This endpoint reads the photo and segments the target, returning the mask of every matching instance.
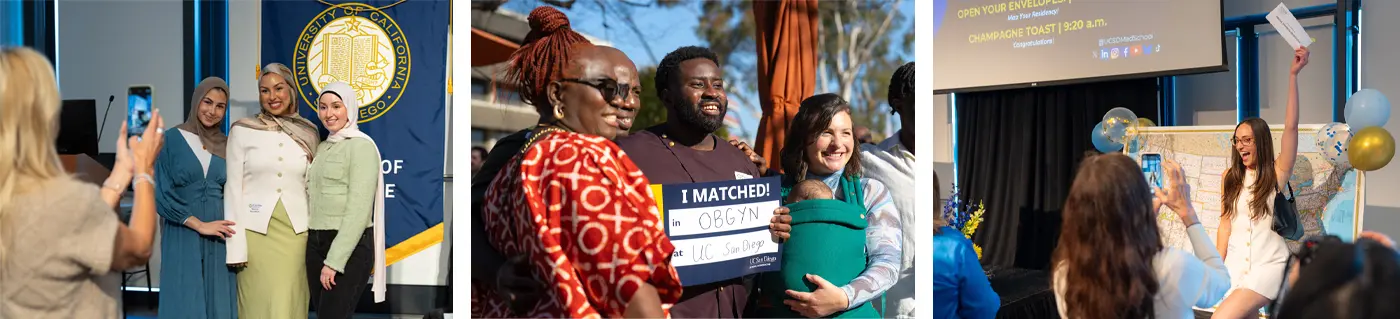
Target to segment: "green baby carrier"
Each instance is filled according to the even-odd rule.
[[[847,284],[861,274],[867,267],[867,253],[865,249],[866,210],[863,191],[859,185],[857,177],[842,177],[839,185],[845,200],[809,200],[786,205],[790,209],[791,223],[791,239],[783,244],[781,253],[782,259],[780,271],[760,274],[756,279],[759,290],[758,316],[773,318],[797,318],[802,317],[782,302],[791,298],[784,291],[811,292],[818,287],[804,278],[807,273],[817,275],[839,287]],[[839,311],[827,317],[833,318],[876,318],[881,317],[870,301],[848,311]],[[790,193],[792,185],[785,185],[781,191],[784,198]]]

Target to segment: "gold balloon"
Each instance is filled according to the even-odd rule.
[[[1124,139],[1127,141],[1140,140],[1141,129],[1156,126],[1150,119],[1146,118],[1138,118],[1133,124],[1127,128],[1127,135]]]
[[[1382,127],[1368,127],[1353,134],[1348,146],[1347,155],[1352,166],[1363,171],[1372,171],[1377,170],[1385,166],[1393,159],[1395,151],[1395,142],[1391,134]]]

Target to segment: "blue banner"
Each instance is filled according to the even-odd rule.
[[[781,264],[781,246],[771,241],[768,225],[774,210],[781,205],[780,179],[776,177],[755,179],[670,185],[652,185],[653,193],[662,213],[661,220],[665,225],[666,232],[676,249],[671,258],[683,285],[688,286],[710,283],[762,272],[777,271]]]
[[[346,82],[356,89],[359,101],[360,129],[375,139],[383,158],[381,169],[385,173],[386,207],[385,226],[387,262],[391,264],[442,241],[444,152],[445,148],[446,61],[450,13],[448,1],[310,1],[264,0],[262,4],[261,54],[263,65],[276,62],[285,64],[295,72],[295,86],[300,113],[320,126],[314,103],[321,88],[333,81]]]

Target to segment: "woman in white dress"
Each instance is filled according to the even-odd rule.
[[[1248,119],[1238,124],[1233,137],[1232,162],[1223,179],[1222,215],[1216,239],[1217,250],[1224,259],[1232,280],[1232,289],[1218,307],[1212,318],[1257,318],[1261,308],[1277,297],[1289,254],[1284,238],[1272,231],[1275,195],[1288,189],[1286,185],[1297,157],[1298,131],[1298,100],[1297,75],[1308,62],[1309,52],[1305,47],[1296,50],[1290,74],[1290,87],[1281,146],[1276,160],[1270,129],[1264,120],[1257,118]]]

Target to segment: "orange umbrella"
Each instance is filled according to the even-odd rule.
[[[759,99],[764,111],[756,136],[756,151],[767,159],[775,169],[781,169],[779,154],[783,146],[791,119],[796,115],[801,101],[812,95],[815,88],[817,52],[817,39],[819,28],[817,0],[791,0],[787,1],[753,1],[753,12],[756,23],[756,37]]]

